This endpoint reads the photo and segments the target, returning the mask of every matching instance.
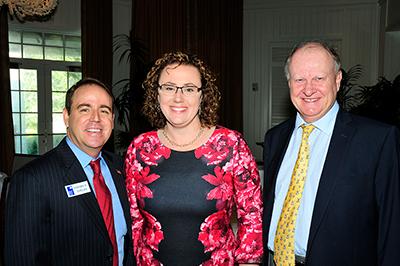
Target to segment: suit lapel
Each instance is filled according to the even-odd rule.
[[[291,126],[287,127],[283,130],[281,132],[279,136],[278,144],[276,154],[275,152],[274,158],[270,159],[274,162],[270,164],[275,166],[274,167],[274,168],[270,170],[273,172],[274,179],[273,177],[274,184],[271,186],[275,188],[275,184],[279,170],[288,146],[294,127],[294,122]]]
[[[64,139],[60,144],[57,149],[60,164],[65,170],[65,174],[63,178],[65,185],[73,184],[85,181],[88,181],[85,173],[82,168],[82,167],[72,151]],[[107,229],[96,198],[92,190],[92,192],[80,195],[76,197],[77,200],[81,205],[91,219],[93,223],[99,230],[102,235],[107,239],[109,239],[109,237]]]
[[[275,196],[275,186],[278,173],[288,145],[294,128],[295,122],[295,117],[287,121],[285,127],[281,129],[281,131],[274,134],[280,134],[276,143],[270,143],[268,144],[275,147],[271,147],[270,154],[271,158],[267,160],[269,169],[265,165],[264,170],[266,173],[264,183],[265,191],[263,196],[267,196],[267,199],[264,199],[264,218],[264,230],[269,229],[272,213]],[[270,141],[275,142],[275,140]]]
[[[315,202],[310,231],[307,249],[309,251],[322,220],[336,185],[337,180],[341,173],[341,169],[342,169],[350,142],[355,129],[350,123],[352,120],[349,114],[341,108],[340,109],[336,121],[328,151],[318,187],[318,190]]]

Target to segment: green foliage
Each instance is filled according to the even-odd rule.
[[[37,134],[38,132],[38,114],[36,113],[34,114],[21,114],[22,129],[22,133],[29,134]]]
[[[36,91],[31,91],[25,92],[27,91],[22,91],[21,94],[21,110],[22,112],[31,113],[37,113],[38,111],[38,102],[37,98],[38,92]]]
[[[39,154],[38,153],[38,145],[36,140],[32,140],[28,142],[29,146],[28,144],[28,154],[35,155]]]
[[[389,124],[396,126],[400,129],[400,73],[392,82],[383,77],[378,77],[378,83],[372,86],[360,86],[355,83],[361,77],[362,69],[361,65],[356,65],[346,72],[342,69],[343,76],[340,89],[337,95],[337,101],[341,106],[351,113],[370,118]]]
[[[78,71],[80,72],[69,72],[68,85],[66,90],[76,83],[80,80],[82,79],[82,74],[80,70]]]
[[[144,98],[144,90],[142,87],[142,83],[145,79],[151,65],[147,63],[148,52],[148,48],[144,45],[142,40],[133,36],[132,30],[129,35],[123,34],[116,35],[114,38],[114,52],[121,49],[124,49],[120,57],[119,62],[126,60],[126,62],[131,63],[131,75],[130,79],[123,79],[117,82],[113,87],[118,87],[121,92],[115,100],[115,105],[118,116],[117,122],[124,126],[124,131],[116,131],[116,148],[126,150],[134,137],[150,129],[150,126],[146,119],[141,115]]]
[[[355,95],[354,94],[355,88],[357,88],[357,81],[362,75],[362,66],[358,64],[350,68],[348,72],[347,72],[343,69],[341,69],[342,74],[342,78],[340,86],[340,89],[337,94],[337,101],[339,104],[341,106],[348,111],[349,111],[357,105],[357,99]]]
[[[68,87],[67,79],[68,73],[67,71],[59,71],[53,70],[52,72],[51,70],[52,84],[52,91],[67,91]]]
[[[400,129],[400,73],[392,82],[388,80],[384,77],[379,77],[378,83],[372,86],[360,86],[360,90],[355,96],[362,102],[357,106],[353,107],[351,110],[352,113],[367,117],[396,126]]]
[[[29,70],[31,69],[21,69],[20,71],[21,79],[20,77],[21,86],[21,90],[30,90],[37,91],[37,70],[35,69]]]

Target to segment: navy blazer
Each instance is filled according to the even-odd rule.
[[[21,168],[12,176],[5,211],[5,266],[14,266],[42,265],[67,266],[73,265],[102,266],[112,266],[113,247],[108,232],[95,196],[92,190],[88,193],[68,198],[64,186],[73,184],[87,180],[86,174],[64,138],[59,146]],[[123,158],[117,155],[103,151],[103,156],[112,175],[124,212],[128,230],[125,240],[124,257],[124,265],[136,265],[134,260],[129,205],[123,175]]]
[[[307,247],[306,266],[369,265],[400,265],[398,255],[400,244],[400,176],[399,172],[400,158],[400,136],[398,128],[369,119],[353,115],[340,108],[334,128],[326,159],[321,176],[314,206]],[[273,207],[276,178],[292,133],[294,129],[295,118],[291,118],[267,132],[265,136],[264,151],[264,208],[263,225],[264,247],[267,252],[267,245],[270,221]]]

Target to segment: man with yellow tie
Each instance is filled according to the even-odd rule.
[[[399,172],[400,158],[400,136],[398,128],[369,119],[350,114],[338,105],[336,98],[342,77],[340,58],[332,44],[321,40],[312,40],[296,45],[285,62],[285,72],[290,90],[291,101],[297,110],[297,115],[270,130],[266,133],[264,147],[264,213],[263,220],[265,265],[292,266],[304,265],[311,266],[400,265],[396,255],[400,244],[400,176]]]

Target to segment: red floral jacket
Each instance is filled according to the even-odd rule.
[[[261,263],[263,254],[262,229],[262,204],[260,179],[255,161],[247,145],[241,135],[235,131],[217,126],[213,134],[206,143],[195,150],[196,159],[203,157],[207,160],[207,165],[217,165],[214,169],[215,175],[208,174],[201,177],[216,187],[207,194],[207,200],[216,199],[218,212],[214,213],[205,219],[200,228],[198,240],[202,242],[205,247],[205,252],[212,252],[210,260],[201,264],[202,266],[217,265],[233,265],[239,263]],[[153,257],[153,250],[158,251],[158,244],[163,240],[163,234],[160,222],[154,217],[143,209],[145,197],[153,198],[152,192],[146,185],[161,177],[154,173],[149,175],[151,165],[158,165],[157,160],[169,158],[171,150],[160,142],[157,135],[157,131],[152,131],[136,137],[128,149],[125,163],[126,179],[126,184],[131,210],[134,252],[137,260],[137,265],[163,265]],[[233,208],[236,203],[238,226],[236,237],[230,225],[230,220]],[[219,166],[227,157],[231,158],[224,166]],[[144,166],[136,159],[139,155]]]

